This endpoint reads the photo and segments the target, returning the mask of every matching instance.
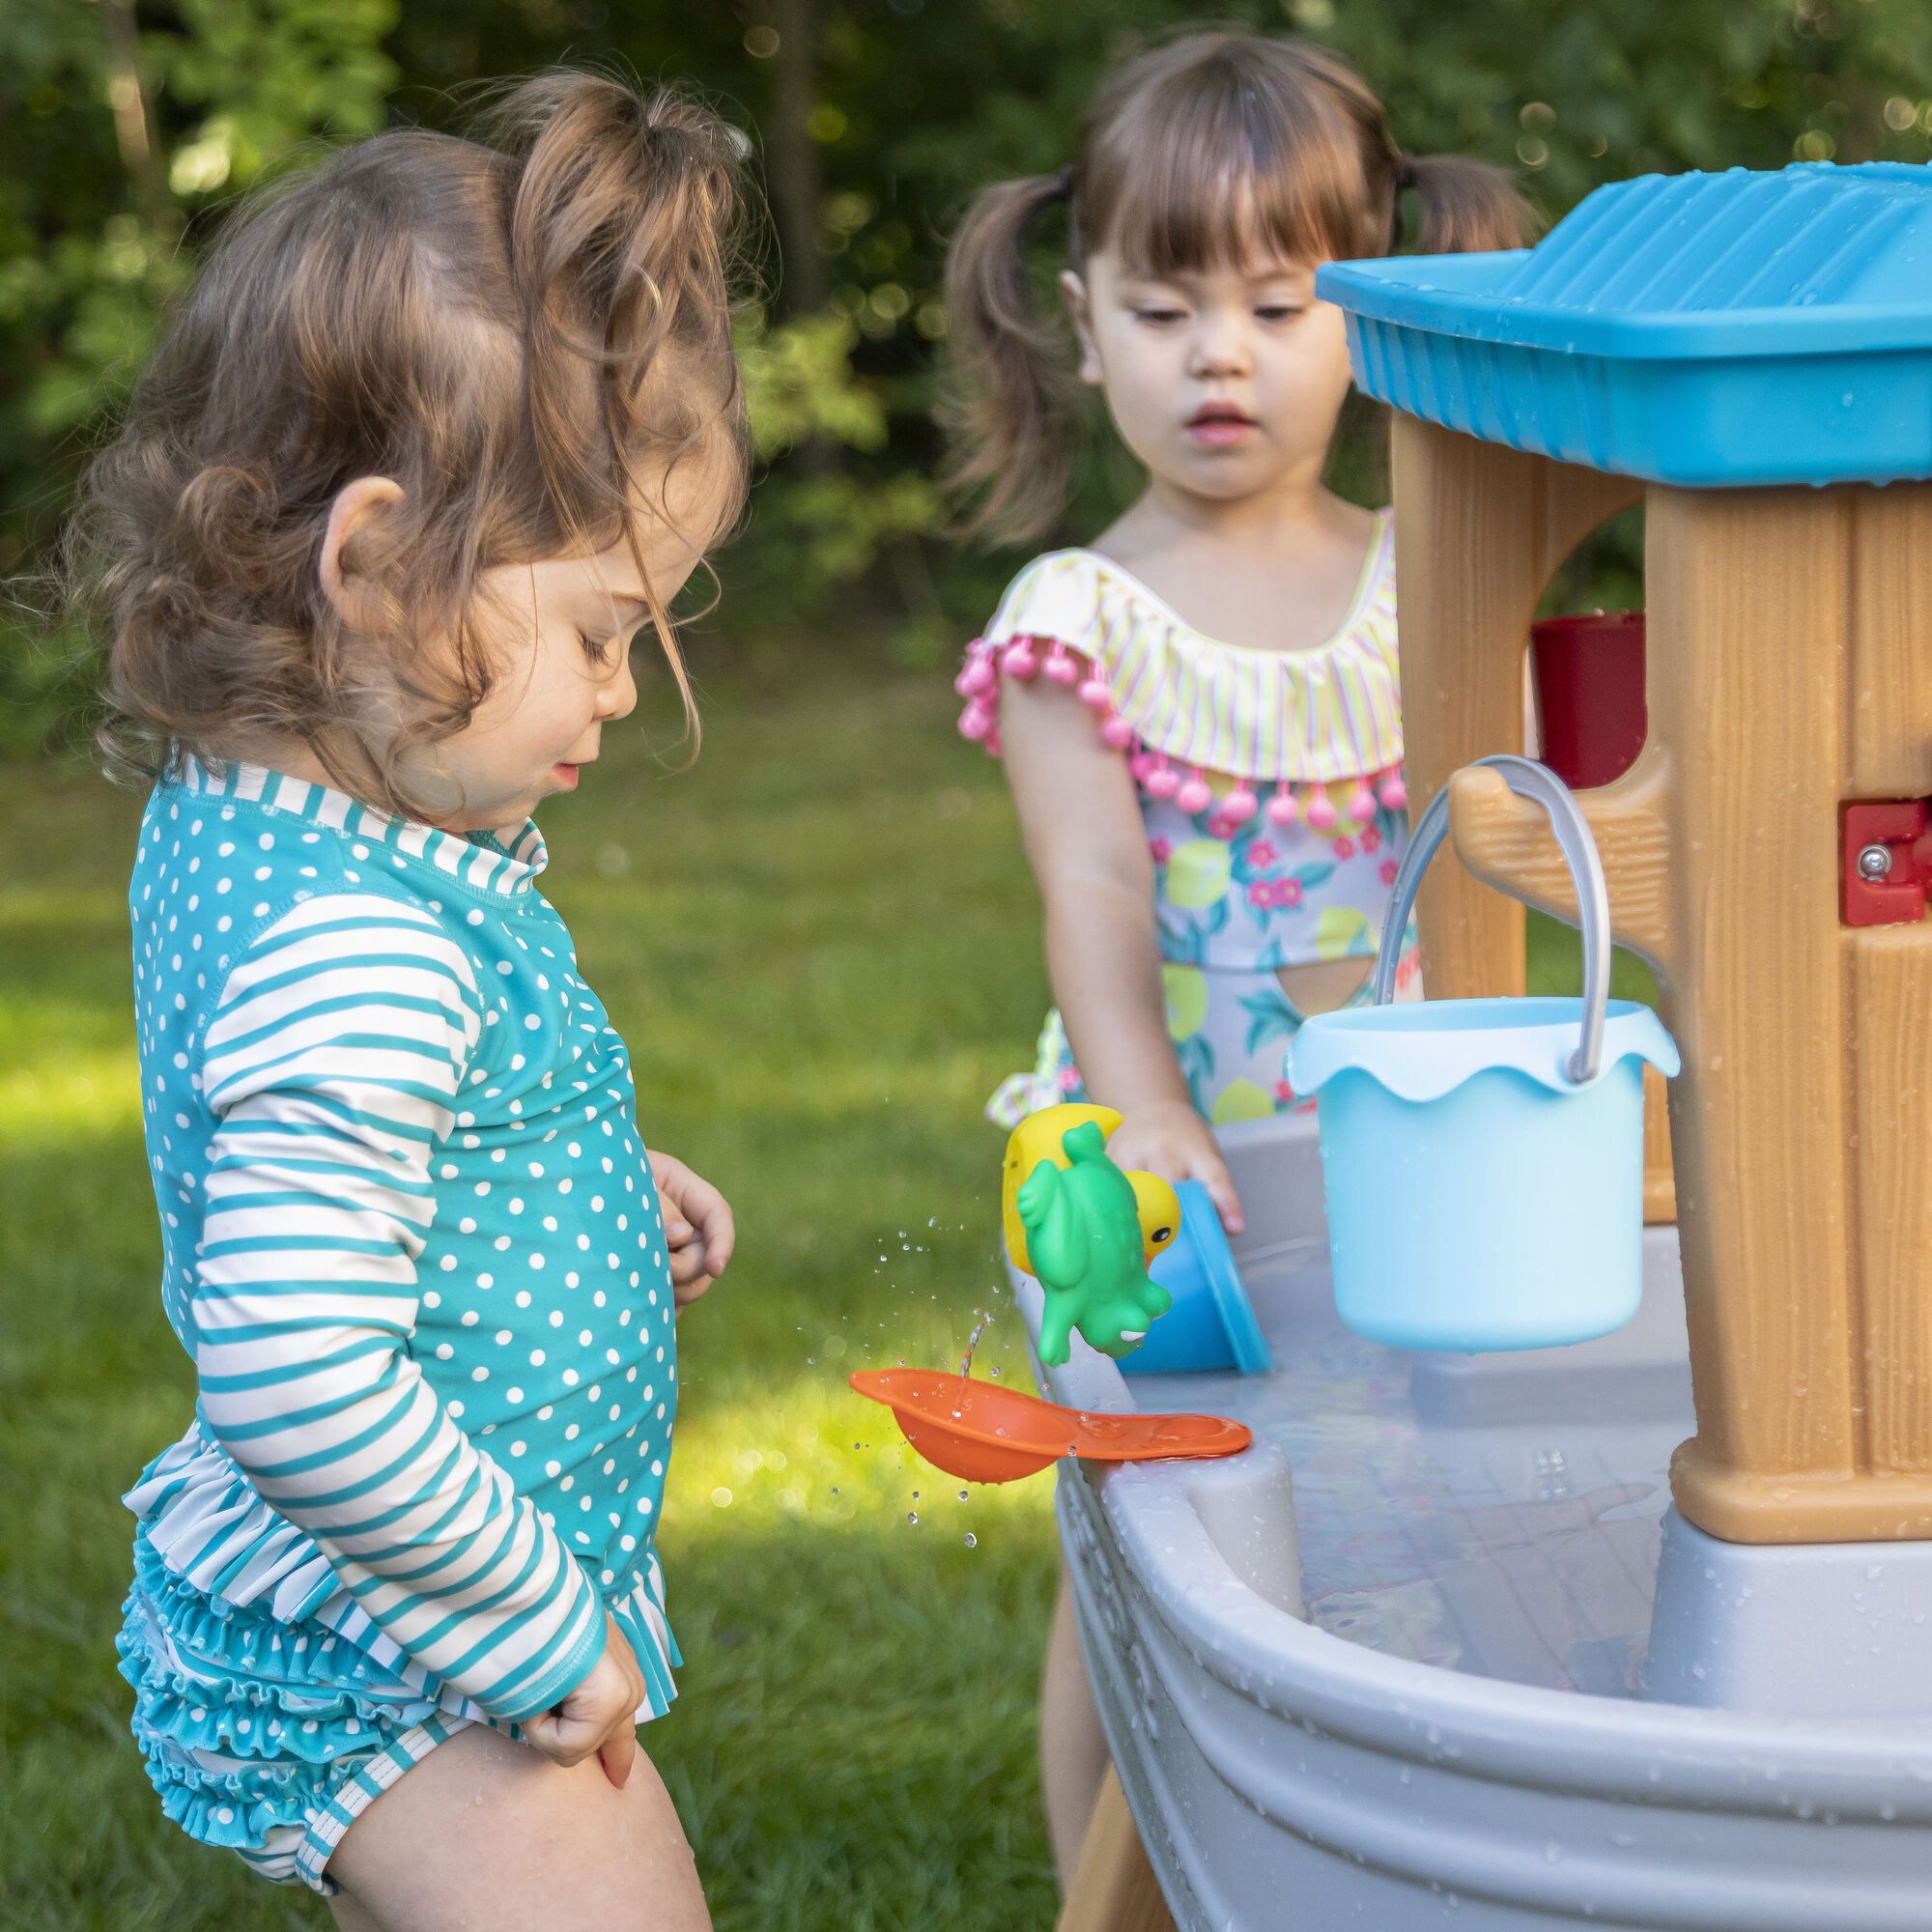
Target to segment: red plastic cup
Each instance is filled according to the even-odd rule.
[[[1644,613],[1639,611],[1544,619],[1531,626],[1532,668],[1541,728],[1543,760],[1572,788],[1585,789],[1606,784],[1624,773],[1635,759],[1646,736]]]

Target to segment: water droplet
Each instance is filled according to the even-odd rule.
[[[908,1514],[908,1522],[913,1525],[917,1525],[919,1521],[919,1514],[915,1511]]]
[[[958,1500],[963,1503],[969,1499],[969,1492],[962,1489],[958,1493]]]
[[[977,1536],[971,1532],[967,1532],[963,1539],[964,1545],[968,1549],[977,1548]]]

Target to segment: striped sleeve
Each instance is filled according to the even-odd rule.
[[[591,1670],[605,1647],[604,1616],[589,1578],[504,1471],[477,1449],[426,1382],[409,1346],[418,1308],[416,1263],[435,1211],[430,1158],[453,1126],[457,1094],[482,1031],[482,1005],[469,958],[429,916],[402,902],[348,894],[310,898],[266,930],[234,965],[209,1028],[203,1070],[205,1097],[217,1120],[207,1178],[207,1215],[193,1301],[201,1414],[213,1435],[269,1503],[310,1536],[373,1620],[416,1661],[501,1720],[518,1721],[552,1707]]]

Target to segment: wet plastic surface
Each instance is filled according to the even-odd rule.
[[[1168,1377],[1162,1399],[1235,1415],[1283,1450],[1292,1467],[1306,1612],[1320,1629],[1384,1653],[1489,1678],[1619,1696],[1634,1695],[1649,1622],[1671,1452],[1692,1425],[1672,1230],[1652,1233],[1651,1304],[1609,1364],[1591,1364],[1587,1347],[1518,1356],[1514,1375],[1486,1379],[1508,1399],[1502,1417],[1491,1418],[1479,1395],[1447,1419],[1427,1420],[1423,1410],[1441,1382],[1419,1361],[1356,1337],[1336,1318],[1325,1261],[1250,1270],[1249,1291],[1278,1366],[1270,1377]],[[1628,1383],[1653,1378],[1675,1395],[1667,1408],[1633,1425],[1619,1413]],[[1448,1358],[1472,1370],[1476,1357]]]

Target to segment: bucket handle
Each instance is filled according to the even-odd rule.
[[[1512,792],[1544,807],[1567,862],[1578,902],[1583,949],[1583,1012],[1579,1044],[1565,1065],[1566,1076],[1579,1086],[1595,1078],[1601,1066],[1611,964],[1607,893],[1604,872],[1590,829],[1569,787],[1548,766],[1517,754],[1494,754],[1475,760],[1472,767],[1497,770]],[[1434,799],[1416,826],[1392,891],[1372,983],[1374,1005],[1388,1004],[1393,998],[1400,944],[1386,944],[1387,935],[1405,933],[1424,872],[1449,833],[1449,791],[1446,785]]]

